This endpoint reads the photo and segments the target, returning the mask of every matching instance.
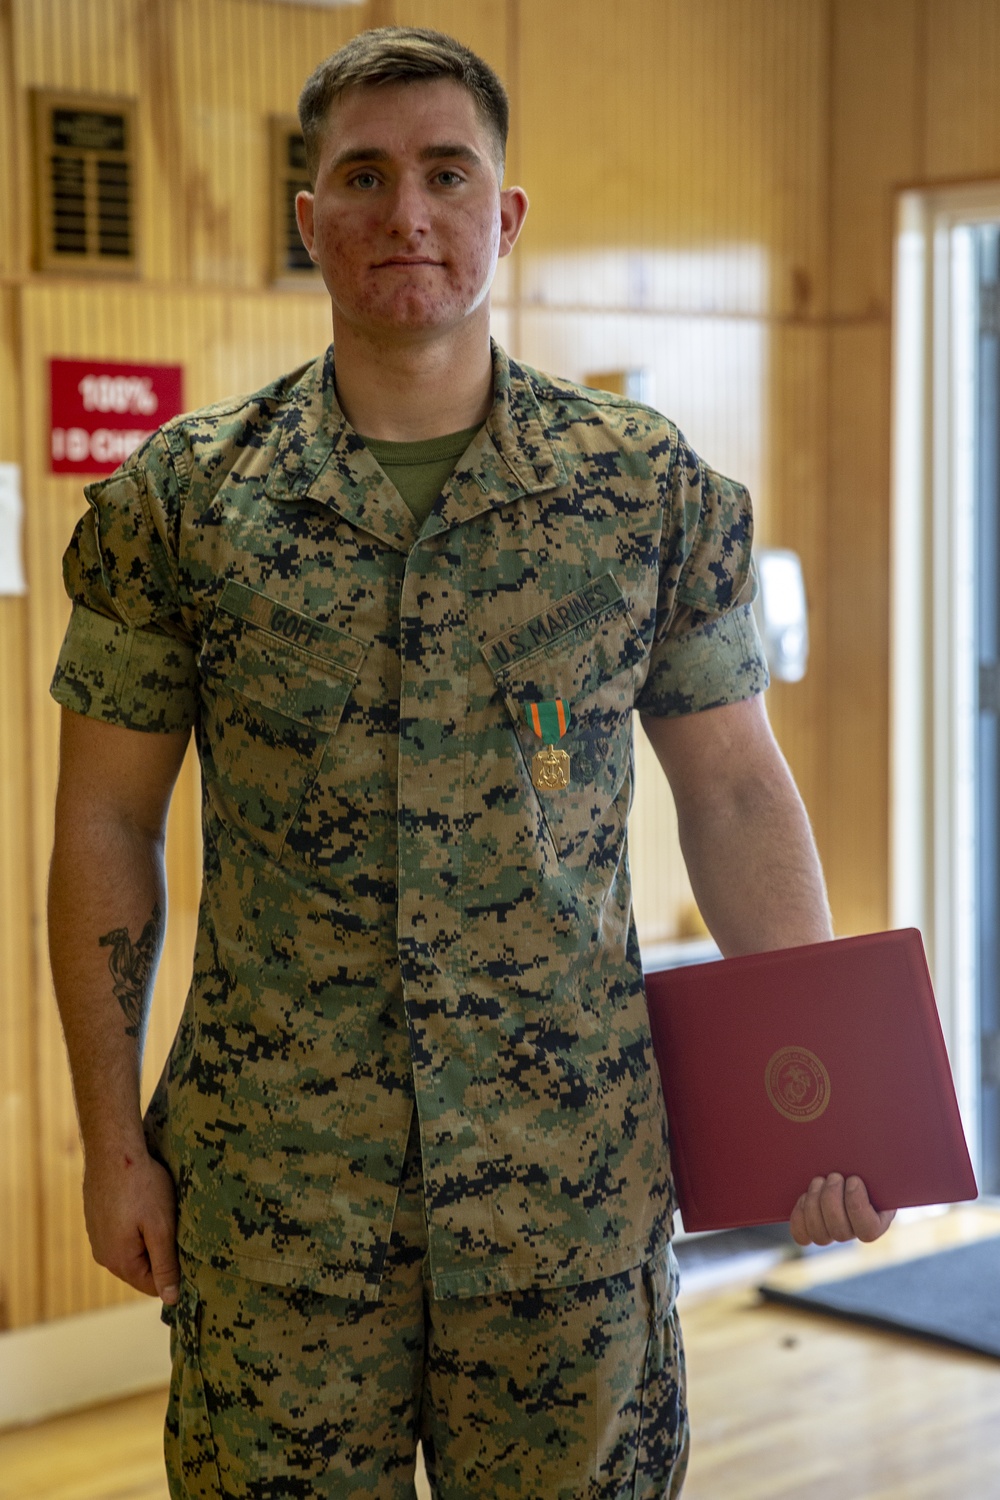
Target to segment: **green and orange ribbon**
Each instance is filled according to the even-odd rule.
[[[525,717],[536,735],[547,745],[552,745],[565,734],[570,722],[570,710],[561,698],[554,700],[525,704]]]

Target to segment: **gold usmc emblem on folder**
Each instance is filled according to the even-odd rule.
[[[774,1108],[787,1119],[798,1122],[807,1122],[817,1119],[827,1108],[831,1092],[829,1075],[822,1061],[810,1050],[800,1047],[784,1047],[775,1052],[767,1064],[765,1071],[765,1084],[768,1097]]]

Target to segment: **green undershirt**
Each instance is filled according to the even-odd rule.
[[[423,441],[402,442],[381,440],[366,437],[362,439],[375,460],[395,487],[420,525],[426,520],[441,492],[481,425],[477,425],[459,432]]]

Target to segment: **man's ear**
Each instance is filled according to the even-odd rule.
[[[314,248],[314,196],[312,192],[303,190],[297,193],[295,201],[296,219],[300,235],[311,260],[316,264],[317,258]]]
[[[529,206],[527,195],[522,188],[516,186],[502,189],[500,195],[500,233],[499,256],[503,257],[511,252],[521,231]]]

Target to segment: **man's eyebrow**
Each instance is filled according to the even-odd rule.
[[[425,148],[420,154],[422,160],[455,159],[465,160],[473,164],[479,164],[482,159],[479,153],[467,144],[455,143],[443,143]]]
[[[332,166],[335,170],[342,167],[360,163],[376,161],[384,161],[389,159],[389,153],[382,148],[361,146],[340,152],[334,159]]]
[[[446,142],[426,147],[420,152],[421,160],[431,160],[456,159],[466,161],[473,165],[481,163],[482,159],[479,153],[467,144]],[[356,164],[385,162],[391,159],[391,153],[383,148],[360,146],[343,151],[335,157],[332,165],[333,171]]]

